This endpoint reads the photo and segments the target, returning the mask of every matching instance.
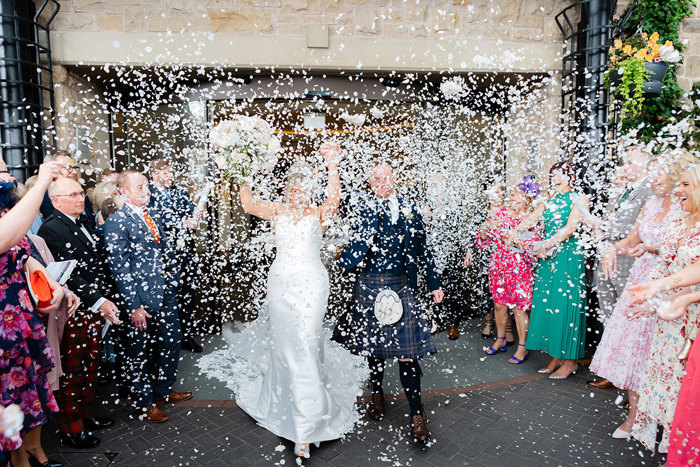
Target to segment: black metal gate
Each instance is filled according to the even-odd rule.
[[[55,148],[55,114],[49,26],[61,7],[56,0],[40,0],[36,5],[30,0],[0,0],[0,139],[3,157],[14,176],[20,180],[24,180],[33,173],[42,160],[47,149]]]

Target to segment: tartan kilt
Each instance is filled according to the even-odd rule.
[[[341,317],[334,331],[333,339],[355,355],[385,359],[399,358],[404,359],[419,359],[426,355],[437,352],[428,327],[423,317],[424,311],[414,293],[409,286],[406,276],[395,276],[372,273],[361,273],[356,282],[350,311]],[[402,302],[404,312],[400,320],[392,325],[382,325],[374,315],[374,305],[377,294],[383,289],[391,289],[398,294]]]

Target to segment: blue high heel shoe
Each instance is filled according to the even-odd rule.
[[[494,355],[500,351],[505,352],[507,351],[507,342],[502,348],[496,349],[491,346],[489,346],[484,352],[488,355]],[[507,338],[503,337],[497,337],[497,339],[501,339],[505,340]]]
[[[514,356],[512,356],[507,363],[515,365],[516,364],[520,364],[527,360],[529,355],[529,351],[528,351],[522,360]],[[518,344],[518,346],[520,346],[524,347],[526,346],[522,344]]]

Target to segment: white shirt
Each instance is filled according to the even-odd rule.
[[[383,203],[388,199],[389,203],[389,209],[391,216],[391,223],[394,224],[398,221],[400,212],[399,211],[399,203],[398,199],[394,193],[388,198],[377,198],[377,203],[381,209],[385,208]]]
[[[128,206],[144,223],[148,228],[149,232],[151,230],[151,226],[146,221],[144,214],[144,212],[148,209],[145,207],[138,207],[134,205],[127,201],[124,206]],[[155,227],[158,234],[160,237],[160,232],[156,223],[154,222]]]
[[[80,230],[91,243],[94,248],[96,246],[96,242],[94,238],[84,226],[80,224]],[[103,297],[101,297],[88,309],[92,312],[96,312],[99,308],[107,299]],[[65,216],[77,224],[77,218],[74,217],[67,214],[63,213]]]

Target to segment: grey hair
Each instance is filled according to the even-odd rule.
[[[62,156],[68,157],[72,158],[73,157],[71,153],[67,151],[62,150],[58,150],[56,151],[52,151],[45,155],[43,159],[43,162],[53,162],[57,160],[57,157]]]

